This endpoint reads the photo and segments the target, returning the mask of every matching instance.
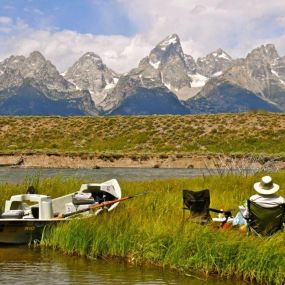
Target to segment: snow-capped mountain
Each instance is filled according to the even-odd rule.
[[[44,84],[47,88],[56,90],[60,91],[71,90],[75,90],[74,86],[60,75],[55,66],[51,64],[51,62],[46,60],[40,52],[36,51],[30,54],[27,58],[23,56],[12,56],[6,59],[0,63],[0,90],[10,87],[16,86],[21,83],[25,79],[32,78],[38,82]]]
[[[197,71],[201,74],[209,78],[221,75],[225,70],[233,65],[233,60],[230,55],[229,56],[226,52],[219,48],[215,51],[209,54],[204,57],[201,57],[197,59]]]
[[[107,94],[111,92],[117,84],[119,75],[105,65],[102,60],[99,56],[92,52],[86,53],[77,61],[70,67],[64,75],[65,79],[71,82],[76,85],[77,89],[82,90],[88,90],[91,94],[92,98],[96,105],[100,104],[105,98]]]
[[[143,62],[139,65],[142,67],[148,68],[147,64],[159,72],[162,83],[172,91],[181,89],[185,87],[191,88],[191,80],[188,75],[189,71],[185,56],[181,46],[180,40],[178,36],[175,34],[168,37],[159,43],[150,53],[146,61]]]
[[[156,45],[156,47],[150,51],[149,55],[141,60],[137,68],[131,70],[128,74],[121,76],[116,87],[112,93],[108,95],[102,104],[105,110],[110,111],[114,110],[130,95],[137,94],[136,90],[152,89],[152,96],[154,96],[155,91],[158,91],[160,100],[164,100],[161,91],[164,90],[165,96],[175,96],[176,104],[181,105],[179,100],[183,101],[193,96],[200,91],[208,79],[196,71],[197,67],[193,58],[189,55],[185,55],[182,48],[179,37],[175,34],[167,37]],[[182,113],[185,113],[184,107],[181,107]],[[144,92],[144,94],[150,94],[149,90],[148,92]],[[157,106],[158,110],[159,113],[159,106]]]
[[[66,80],[60,75],[55,66],[45,59],[42,54],[36,51],[30,54],[27,58],[23,56],[11,56],[0,63],[0,114],[24,114],[28,115],[39,114],[61,114],[65,115],[74,114],[96,114],[95,107],[90,95],[89,91],[78,91],[74,85]]]
[[[278,55],[274,45],[268,44],[257,48],[251,51],[246,58],[235,61],[230,68],[226,69],[220,76],[211,79],[196,97],[187,101],[187,105],[193,109],[198,108],[197,112],[203,112],[207,109],[209,113],[216,112],[234,112],[247,111],[253,109],[263,109],[271,111],[285,111],[285,67],[284,69],[285,58]]]
[[[144,94],[143,98],[148,101],[150,106],[152,104],[150,99],[148,100],[146,95],[153,97],[157,92],[160,101],[164,100],[163,93],[166,97],[170,96],[174,97],[175,104],[180,107],[168,106],[169,112],[174,109],[184,111],[179,111],[179,113],[185,113],[186,111],[176,96],[178,91],[185,87],[191,88],[191,80],[188,75],[188,68],[180,42],[179,37],[174,34],[162,41],[153,49],[151,51],[149,55],[141,60],[137,68],[132,69],[129,73],[120,77],[118,82],[112,93],[108,95],[101,105],[103,106],[105,110],[112,113],[114,111],[122,104],[127,97],[132,96],[138,96],[138,90]],[[159,104],[156,107],[157,111],[152,110],[151,113],[155,112],[160,113],[161,111]],[[141,97],[140,99],[140,106],[147,104],[141,102]],[[140,113],[149,113],[146,109]],[[132,100],[133,105],[136,100]]]
[[[36,51],[27,56],[11,56],[0,63],[0,114],[58,114],[63,115],[104,114],[175,114],[198,113],[238,112],[256,109],[262,109],[275,112],[280,111],[285,111],[285,57],[280,57],[273,44],[263,45],[249,52],[245,58],[234,59],[227,53],[220,49],[196,60],[190,55],[184,53],[178,35],[173,34],[160,41],[150,52],[148,56],[142,59],[137,67],[122,75],[116,73],[105,65],[99,55],[92,52],[86,53],[73,64],[64,74],[60,74],[53,64]]]

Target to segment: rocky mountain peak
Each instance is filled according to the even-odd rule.
[[[162,65],[166,64],[174,58],[178,58],[182,62],[184,66],[186,65],[184,57],[184,53],[182,49],[179,37],[175,34],[174,34],[165,38],[165,39],[158,43],[154,49],[152,49],[149,55],[149,63],[153,68],[157,69]]]
[[[28,57],[20,56],[12,56],[0,63],[1,78],[0,83],[0,93],[5,95],[2,101],[2,106],[4,114],[76,114],[94,113],[94,104],[91,99],[89,92],[78,91],[73,84],[64,79],[59,73],[55,66],[39,52],[36,51],[31,53]]]
[[[116,87],[111,95],[107,96],[102,105],[104,109],[111,109],[117,106],[127,98],[129,94],[134,94],[139,89],[154,89],[165,90],[175,96],[174,93],[178,96],[181,89],[191,88],[191,79],[189,76],[190,70],[188,61],[182,49],[179,37],[175,34],[174,34],[167,37],[161,41],[150,51],[149,55],[141,60],[138,67],[131,70],[128,74],[121,76]]]
[[[75,90],[75,87],[64,79],[59,73],[55,66],[49,61],[38,51],[33,51],[28,57],[20,56],[12,56],[7,59],[0,64],[0,69],[4,70],[3,76],[5,76],[5,81],[4,79],[0,87],[3,85],[3,88],[18,86],[23,83],[23,81],[27,79],[37,83],[38,84],[47,87],[48,89],[62,91],[71,90]]]
[[[103,61],[100,56],[96,54],[93,52],[87,52],[78,59],[72,67],[68,69],[67,73],[66,74],[68,78],[70,76],[68,75],[71,71],[72,70],[74,71],[75,69],[80,72],[84,72],[84,70],[88,72],[105,72],[109,69],[107,67],[103,62]]]
[[[53,74],[53,76],[58,76],[59,74],[55,66],[48,60],[38,51],[34,51],[26,58],[24,62],[25,66],[25,77],[29,76],[33,77],[36,73],[39,74],[44,72],[45,73]]]
[[[220,48],[210,53],[204,57],[201,57],[197,59],[197,71],[201,74],[207,77],[215,77],[221,75],[223,71],[230,67],[233,63],[233,59],[230,55]]]
[[[67,71],[64,75],[66,79],[75,84],[78,89],[87,90],[90,92],[95,103],[98,104],[103,101],[109,91],[110,91],[114,88],[118,80],[118,75],[112,70],[107,67],[103,62],[100,56],[99,56],[93,52],[87,52],[76,61]]]
[[[266,52],[267,50],[267,54],[269,54],[273,57],[271,58],[278,58],[280,57],[274,44],[266,44],[265,47]]]
[[[185,57],[186,63],[191,74],[192,74],[196,73],[197,69],[197,67],[196,63],[194,59],[191,55],[186,55],[185,53]]]
[[[80,64],[84,64],[92,66],[93,65],[98,66],[96,67],[104,68],[105,66],[102,61],[101,57],[93,52],[88,52],[79,58],[78,62],[80,62]]]
[[[274,45],[272,44],[267,44],[265,45],[261,45],[261,46],[254,49],[247,55],[246,60],[256,60],[265,62],[265,61],[270,63],[271,62],[272,62],[280,57]]]
[[[80,58],[91,58],[93,60],[98,60],[102,61],[101,57],[93,52],[87,52]]]
[[[46,62],[46,60],[44,56],[38,51],[34,51],[29,55],[28,59],[31,61],[44,62]]]
[[[217,50],[213,52],[208,55],[210,57],[212,56],[216,58],[216,60],[222,60],[231,61],[233,60],[231,56],[224,51],[224,50],[220,48],[218,49]]]
[[[180,39],[178,35],[177,34],[173,34],[168,36],[160,42],[158,42],[160,43],[156,46],[159,47],[163,50],[164,50],[168,47],[178,45],[180,45]]]
[[[3,66],[11,66],[15,65],[16,66],[20,63],[24,62],[25,58],[24,56],[15,56],[13,55],[11,56],[0,63]]]
[[[110,72],[115,75],[115,72],[108,68],[103,62],[100,56],[92,52],[87,52],[82,56],[70,67],[66,73],[66,76],[69,77],[70,73],[75,72],[75,70],[78,72],[92,72],[99,71]]]
[[[273,44],[262,45],[254,49],[249,53],[244,61],[244,65],[247,71],[251,78],[259,88],[261,96],[271,99],[276,96],[278,99],[274,98],[273,100],[279,104],[285,106],[284,94],[285,86],[285,74],[283,66],[284,64],[277,51]]]

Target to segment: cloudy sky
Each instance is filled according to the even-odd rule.
[[[177,33],[180,37],[184,51],[196,58],[221,47],[234,57],[243,57],[253,48],[262,44],[269,43],[275,44],[280,54],[285,56],[285,0],[136,0],[0,0],[0,61],[12,54],[20,54],[27,55],[34,50],[39,50],[62,71],[69,67],[83,54],[88,51],[92,51],[101,56],[106,64],[118,72],[125,72],[136,66],[141,58],[147,55],[152,48],[161,40],[170,34]]]

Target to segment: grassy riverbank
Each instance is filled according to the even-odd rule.
[[[149,195],[139,197],[122,203],[111,213],[102,216],[70,221],[55,228],[49,234],[47,231],[41,246],[57,249],[69,255],[80,255],[92,258],[103,257],[103,258],[118,257],[139,264],[152,264],[178,270],[182,272],[197,275],[203,278],[208,275],[218,275],[224,278],[236,278],[268,284],[282,284],[285,280],[285,246],[285,233],[279,233],[270,238],[246,237],[237,230],[223,230],[211,225],[207,226],[201,226],[189,221],[183,223],[182,206],[182,189],[198,189],[209,188],[211,192],[211,206],[217,208],[235,208],[254,192],[251,185],[262,176],[252,177],[236,177],[232,176],[218,177],[206,177],[186,179],[177,179],[143,182],[121,182],[124,196],[149,190]],[[13,193],[25,191],[28,184],[33,183],[43,193],[55,196],[77,190],[82,181],[70,180],[63,182],[59,178],[48,180],[40,180],[28,181],[20,185],[1,185],[1,200]],[[285,196],[285,178],[284,172],[273,175],[275,181],[281,185],[280,195]]]
[[[116,117],[0,117],[0,153],[4,154],[35,153],[80,155],[87,158],[97,155],[107,159],[115,160],[126,155],[134,155],[134,159],[138,157],[146,160],[152,155],[176,154],[180,155],[192,153],[209,154],[215,153],[234,154],[260,154],[276,156],[285,156],[285,114],[259,113],[243,113],[241,114],[199,115],[183,116],[146,116]]]

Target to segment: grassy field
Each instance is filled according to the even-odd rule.
[[[241,114],[199,115],[185,116],[151,116],[113,117],[0,117],[0,153],[76,153],[95,155],[110,153],[118,155],[135,154],[163,154],[167,153],[182,154],[192,153],[259,154],[285,156],[285,114],[259,113],[243,113]]]
[[[128,182],[120,181],[124,196],[145,191],[150,191],[147,195],[138,197],[120,204],[113,212],[96,217],[92,217],[84,219],[75,219],[54,228],[51,232],[47,232],[42,242],[42,246],[58,250],[66,254],[86,256],[92,258],[105,258],[118,257],[139,264],[153,264],[181,271],[183,273],[205,277],[215,275],[225,278],[235,278],[267,284],[281,284],[285,282],[285,245],[285,232],[276,234],[270,238],[262,238],[253,236],[247,237],[236,229],[224,230],[212,225],[204,226],[199,225],[189,220],[183,222],[182,205],[182,189],[190,189],[197,190],[209,188],[211,192],[211,206],[215,208],[234,209],[253,193],[252,184],[261,178],[260,174],[254,177],[229,176],[217,177],[208,177],[141,182]],[[40,193],[56,196],[78,190],[80,185],[84,181],[72,180],[62,181],[61,177],[41,181],[35,177],[19,185],[0,185],[1,203],[12,194],[24,192],[29,184],[33,184],[37,187]],[[273,175],[275,181],[281,185],[280,195],[285,196],[285,180],[284,171]]]

